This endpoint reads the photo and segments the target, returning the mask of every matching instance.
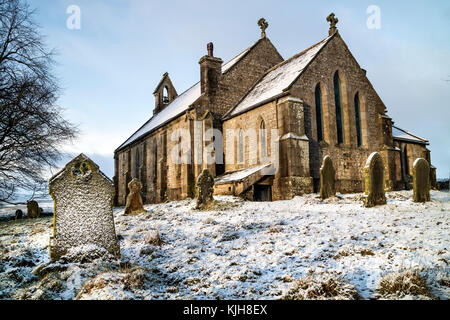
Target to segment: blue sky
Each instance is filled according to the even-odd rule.
[[[430,140],[432,162],[437,168],[437,177],[448,177],[450,173],[450,1],[260,1],[216,1],[82,0],[28,0],[37,10],[36,20],[41,24],[49,45],[58,51],[56,71],[64,90],[59,102],[66,110],[66,117],[80,126],[82,133],[79,140],[65,148],[67,152],[78,153],[83,152],[91,156],[109,176],[113,175],[113,151],[152,115],[154,105],[153,90],[164,72],[168,72],[179,94],[199,80],[199,58],[206,54],[206,43],[214,41],[215,55],[226,61],[255,42],[261,36],[256,21],[263,16],[269,23],[267,35],[285,59],[327,37],[328,25],[324,18],[333,11],[339,19],[339,32],[362,67],[388,109],[388,113],[398,126]],[[81,30],[67,29],[66,22],[70,15],[65,12],[70,5],[77,5],[81,10]],[[366,22],[370,15],[365,12],[369,5],[379,6],[381,15],[381,29],[368,29]]]

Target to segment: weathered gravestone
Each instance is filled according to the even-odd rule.
[[[126,205],[124,213],[126,215],[143,213],[147,211],[143,208],[143,203],[142,198],[140,192],[142,188],[142,184],[141,183],[138,179],[135,178],[130,181],[128,185],[129,191],[129,193],[126,200]]]
[[[15,215],[15,219],[18,220],[23,218],[23,211],[19,209],[17,211],[16,209]]]
[[[38,218],[40,215],[40,209],[38,204],[36,201],[32,200],[27,202],[27,218]]]
[[[196,209],[201,209],[206,207],[213,203],[214,199],[213,197],[214,185],[214,177],[210,174],[209,170],[205,168],[199,176],[197,180],[197,193],[198,191]]]
[[[329,156],[325,156],[323,160],[322,165],[320,169],[320,198],[323,200],[336,195],[336,191],[335,186],[335,170],[331,159]]]
[[[54,201],[54,216],[53,235],[50,239],[50,256],[53,261],[58,259],[73,248],[93,245],[107,250],[116,257],[120,257],[120,250],[116,236],[112,209],[114,193],[114,188],[111,180],[106,177],[95,163],[83,154],[81,154],[72,160],[58,173],[49,180],[49,191]]]
[[[413,202],[425,202],[430,201],[430,167],[427,161],[423,158],[419,158],[414,161],[413,166]]]
[[[381,155],[377,152],[373,152],[369,157],[364,168],[365,182],[365,194],[364,201],[365,207],[373,207],[373,206],[386,204],[386,199],[384,185],[384,166],[383,161]]]

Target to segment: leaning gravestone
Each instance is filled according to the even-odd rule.
[[[104,248],[117,257],[121,256],[116,236],[112,209],[114,193],[113,182],[103,174],[96,163],[83,154],[81,154],[72,160],[58,173],[49,180],[49,191],[54,201],[54,214],[53,235],[50,239],[50,256],[53,261],[66,254],[70,249],[89,245]]]
[[[414,161],[413,166],[413,202],[425,202],[430,201],[430,167],[427,160],[422,158],[419,158]]]
[[[142,186],[141,182],[138,179],[134,178],[129,182],[128,187],[130,192],[129,193],[126,200],[126,205],[124,213],[126,215],[143,213],[147,211],[143,208],[143,202],[140,193]]]
[[[196,209],[200,209],[206,207],[211,204],[214,200],[213,196],[214,186],[214,177],[210,174],[209,170],[205,168],[199,176],[197,180],[197,188],[198,192]]]
[[[335,186],[335,170],[330,156],[325,156],[322,165],[320,169],[320,198],[323,200],[336,195],[336,191]]]
[[[384,166],[383,161],[381,155],[377,152],[373,152],[369,157],[364,168],[365,182],[365,194],[364,201],[365,207],[373,207],[377,205],[381,205],[386,204],[386,200],[384,186]]]
[[[33,218],[31,219],[37,218],[40,216],[40,212],[38,203],[36,201],[32,200],[27,202],[27,218]]]

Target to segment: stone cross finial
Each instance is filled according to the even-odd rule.
[[[209,42],[207,45],[208,56],[213,57],[213,49],[214,47],[212,42]]]
[[[267,29],[269,25],[267,21],[263,18],[262,18],[260,19],[259,19],[257,24],[258,24],[261,30],[261,38],[265,38],[266,36],[265,30]]]
[[[335,14],[333,13],[331,13],[326,19],[326,21],[330,23],[329,35],[331,36],[333,34],[337,32],[336,24],[339,22],[338,18],[335,18]]]

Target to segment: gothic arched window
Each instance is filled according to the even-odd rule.
[[[134,177],[139,178],[139,170],[141,166],[141,160],[140,147],[136,147],[135,154],[135,163],[134,170],[135,168]]]
[[[259,132],[260,138],[260,155],[261,159],[263,159],[267,157],[267,132],[264,120],[262,120],[260,124],[260,128]]]
[[[334,90],[335,100],[336,116],[337,136],[337,140],[338,144],[344,143],[343,142],[343,136],[342,115],[342,102],[341,81],[339,75],[337,70],[334,76]]]
[[[362,145],[362,141],[361,124],[360,105],[359,93],[356,93],[354,100],[355,110],[355,117],[356,129],[357,141],[357,145],[360,146]]]
[[[244,141],[243,130],[241,129],[239,130],[238,145],[238,163],[243,163],[244,161]]]
[[[315,91],[316,114],[317,135],[317,138],[319,142],[324,140],[323,131],[323,124],[322,113],[323,115],[322,108],[322,95],[321,91],[320,84],[317,84]]]

